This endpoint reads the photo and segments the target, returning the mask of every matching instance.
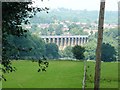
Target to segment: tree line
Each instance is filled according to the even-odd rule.
[[[11,49],[13,50],[11,51],[6,52],[8,53],[9,59],[16,59],[34,60],[38,60],[42,58],[44,56],[48,59],[57,59],[62,58],[69,59],[88,60],[95,60],[95,57],[96,43],[97,42],[95,37],[97,36],[95,35],[89,37],[89,42],[82,46],[79,46],[77,45],[73,47],[69,46],[65,48],[65,49],[61,51],[58,46],[54,43],[46,43],[40,38],[36,36],[29,33],[28,32],[27,37],[22,37],[24,36],[19,37],[10,35],[8,38],[8,43],[11,43],[15,48]],[[116,41],[111,39],[110,38],[110,43],[109,40],[105,42],[105,41],[103,42],[102,47],[102,52],[101,57],[102,55],[102,61],[109,62],[118,60],[117,59],[117,53],[118,53],[117,49],[117,45],[114,45],[117,44],[117,40]],[[109,36],[110,31],[107,31]],[[114,36],[113,33],[110,35]],[[104,38],[105,39],[108,37]],[[117,39],[117,37],[115,38]],[[112,44],[113,42],[114,44]],[[105,33],[106,35],[106,32]]]
[[[74,10],[63,8],[57,8],[59,9],[55,9],[49,10],[51,11],[47,14],[43,12],[41,13],[39,13],[31,19],[30,18],[31,23],[37,24],[38,23],[52,23],[55,21],[53,20],[58,20],[62,21],[67,20],[74,22],[83,22],[87,23],[94,22],[98,22],[97,20],[99,12],[94,10],[95,11],[80,10]],[[117,18],[115,17],[118,17],[117,11],[106,11],[105,16],[105,23],[111,24],[112,23],[116,23],[117,25]]]

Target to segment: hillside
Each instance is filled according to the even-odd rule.
[[[90,23],[97,22],[99,13],[98,11],[94,11],[80,10],[73,10],[62,8],[58,8],[60,9],[54,9],[49,11],[49,13],[43,12],[38,13],[36,17],[35,15],[35,17],[31,19],[31,23],[50,23],[55,21],[53,20],[65,21],[69,20],[67,21],[79,22]],[[118,12],[116,11],[106,11],[105,14],[105,23],[109,24],[113,24],[113,23],[117,24],[117,22]]]

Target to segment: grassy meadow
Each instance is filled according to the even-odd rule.
[[[5,78],[6,76],[7,81],[2,81],[2,87],[5,88],[82,88],[82,83],[84,71],[84,62],[82,61],[58,61],[60,60],[53,61],[49,61],[49,67],[48,67],[46,72],[37,72],[38,68],[39,68],[37,62],[33,62],[25,60],[26,61],[20,60],[18,61],[14,61],[12,62],[15,67],[17,68],[16,72],[8,73],[4,74]],[[101,68],[102,66],[101,73],[101,88],[118,88],[118,63],[108,63],[102,62]],[[87,62],[87,73],[86,88],[93,88],[94,82],[94,74],[95,62]]]

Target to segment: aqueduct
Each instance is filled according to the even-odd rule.
[[[45,42],[46,43],[56,43],[61,51],[62,50],[67,46],[71,46],[80,45],[86,44],[84,43],[88,42],[88,35],[76,35],[74,36],[40,36]]]

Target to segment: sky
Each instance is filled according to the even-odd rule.
[[[39,7],[45,7],[45,6],[50,8],[51,9],[64,7],[65,8],[76,10],[86,10],[84,9],[89,10],[99,10],[100,6],[100,0],[43,0],[43,2],[40,1],[42,0],[34,0],[37,2],[33,5],[37,5]],[[108,11],[118,11],[118,6],[117,2],[120,1],[120,0],[106,0],[106,5],[105,10]]]

